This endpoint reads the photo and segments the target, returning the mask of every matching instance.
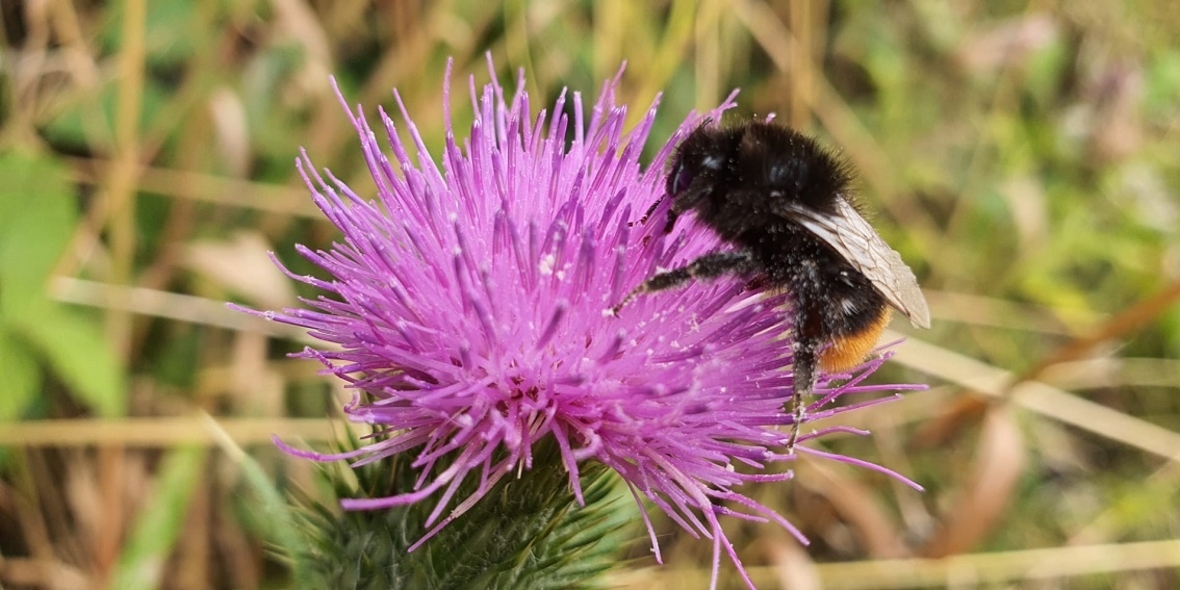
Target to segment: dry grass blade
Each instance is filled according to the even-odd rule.
[[[1015,376],[1011,373],[929,343],[911,337],[895,352],[894,361],[963,387],[967,391],[982,393],[994,397],[1003,397],[1007,392],[1011,402],[1017,406],[1126,445],[1172,461],[1180,453],[1180,434],[1078,397],[1054,387],[1034,381],[1025,381],[1013,387],[1009,386]],[[901,336],[887,331],[884,339],[889,340]]]
[[[1013,583],[1017,584],[1040,580],[1057,580],[1097,574],[1180,567],[1180,540],[1149,542],[967,554],[935,559],[924,559],[823,564],[818,567],[826,590],[878,590],[923,587],[938,588]]]
[[[227,308],[224,301],[137,287],[126,287],[58,276],[51,286],[53,297],[63,302],[106,309],[119,304],[123,310],[139,315],[162,318],[239,331],[249,331],[297,341],[310,342],[306,333],[292,327],[250,318]]]
[[[341,425],[322,418],[306,419],[284,418],[210,418],[199,417],[179,417],[131,418],[119,420],[99,420],[95,419],[28,421],[7,426],[0,431],[0,446],[61,447],[116,445],[125,447],[168,448],[189,444],[202,445],[221,444],[227,436],[238,445],[270,444],[274,436],[292,440],[305,439],[309,441],[348,441],[341,431]],[[348,425],[359,436],[367,435],[368,429],[359,425]],[[208,420],[213,420],[218,428],[213,428]]]
[[[188,199],[231,207],[321,220],[323,215],[311,202],[307,189],[302,186],[286,187],[190,171],[146,166],[139,168],[139,189],[176,198]],[[108,161],[96,159],[76,159],[71,159],[77,182],[96,185],[112,164]]]

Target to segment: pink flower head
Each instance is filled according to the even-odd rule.
[[[579,463],[598,460],[616,470],[637,497],[641,494],[689,532],[713,540],[715,581],[722,548],[751,583],[717,518],[721,515],[778,523],[805,541],[784,518],[737,491],[744,482],[788,479],[766,470],[771,463],[795,458],[781,453],[791,416],[782,409],[791,394],[789,327],[781,313],[787,294],[751,294],[740,279],[720,279],[638,297],[615,318],[607,311],[658,269],[676,266],[720,246],[714,234],[690,222],[665,237],[662,222],[639,223],[640,217],[662,195],[665,160],[702,117],[689,116],[647,166],[639,161],[657,110],[654,103],[635,127],[625,131],[626,107],[613,103],[618,78],[607,82],[588,114],[578,92],[533,117],[522,76],[516,92],[508,100],[492,69],[492,82],[481,89],[469,81],[476,116],[467,139],[457,139],[448,113],[446,143],[437,166],[395,91],[406,131],[419,155],[411,159],[390,117],[380,111],[381,141],[359,108],[352,117],[377,189],[377,202],[366,201],[328,173],[318,175],[305,155],[298,163],[317,204],[345,236],[328,251],[298,250],[333,278],[291,277],[332,294],[265,317],[306,329],[332,346],[295,355],[318,360],[360,392],[345,409],[351,419],[376,425],[387,437],[356,451],[331,456],[283,447],[293,454],[317,460],[355,459],[358,465],[409,451],[421,475],[414,489],[384,498],[343,500],[345,509],[374,509],[435,500],[421,543],[480,499],[500,479],[532,466],[533,445],[549,436],[558,444],[575,495],[581,501]],[[857,385],[884,360],[876,358],[829,390],[833,376],[822,376],[807,418],[817,420],[858,406],[829,407],[837,395],[891,389]],[[466,476],[481,482],[470,498],[453,497]],[[798,452],[826,455],[804,444],[832,429],[802,435]],[[735,94],[703,117],[717,119],[732,106]],[[659,560],[659,549],[649,521],[653,550]],[[666,215],[667,199],[652,219]]]

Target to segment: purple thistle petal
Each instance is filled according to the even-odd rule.
[[[396,90],[394,96],[416,158],[412,158],[393,120],[379,109],[380,141],[359,106],[354,112],[336,89],[361,141],[362,152],[377,189],[377,201],[365,201],[327,171],[317,173],[305,153],[295,162],[317,205],[344,235],[329,251],[297,250],[332,276],[324,280],[283,272],[330,295],[281,312],[248,312],[301,328],[333,346],[292,355],[321,361],[325,369],[361,392],[345,409],[351,420],[375,425],[383,438],[359,450],[334,455],[300,451],[276,441],[288,454],[319,461],[354,460],[354,466],[410,451],[419,476],[414,488],[386,498],[342,500],[348,510],[385,508],[431,500],[435,504],[415,549],[481,499],[505,474],[532,467],[532,445],[552,436],[578,501],[583,502],[578,463],[594,459],[616,470],[638,502],[642,495],[690,534],[713,540],[714,586],[722,549],[753,587],[718,519],[719,515],[779,524],[804,543],[803,535],[773,510],[734,490],[747,482],[782,481],[792,474],[765,471],[772,463],[796,459],[777,452],[788,438],[776,428],[792,423],[783,406],[791,396],[789,327],[780,308],[789,303],[787,294],[751,295],[740,280],[723,279],[641,296],[615,316],[608,310],[657,269],[680,265],[721,245],[689,215],[670,236],[663,233],[666,200],[643,225],[638,217],[662,196],[665,164],[673,149],[704,117],[716,119],[735,105],[736,92],[711,112],[689,116],[646,166],[639,159],[655,120],[658,96],[635,127],[624,132],[627,109],[613,103],[622,70],[603,86],[587,117],[580,93],[571,94],[573,121],[565,115],[567,94],[563,91],[552,110],[532,117],[521,71],[516,91],[508,100],[489,59],[491,82],[481,89],[468,82],[475,115],[468,137],[459,143],[451,122],[449,70],[443,91],[447,138],[436,164]],[[806,414],[809,421],[877,403],[830,407],[840,395],[918,388],[909,386],[863,386],[859,383],[888,357],[882,356],[845,375],[824,375]],[[862,461],[800,446],[800,451],[870,468],[915,485],[894,472]],[[472,474],[479,478],[478,490],[466,498],[454,498],[462,482]],[[831,432],[861,433],[835,426],[800,437],[801,444]],[[641,503],[656,560],[661,559],[655,531]],[[738,509],[714,505],[725,500]]]

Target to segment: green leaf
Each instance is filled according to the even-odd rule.
[[[76,219],[72,190],[66,169],[57,161],[19,152],[11,152],[0,156],[0,211],[0,319],[21,318],[30,306],[45,298],[44,291],[49,276],[69,241]]]
[[[122,415],[125,408],[124,372],[94,319],[50,301],[45,292],[51,273],[69,242],[77,218],[68,171],[58,161],[20,152],[11,152],[0,156],[0,207],[0,327],[5,333],[5,358],[2,362],[7,389],[0,417],[21,411],[30,399],[30,388],[36,388],[38,376],[30,375],[35,357],[22,347],[30,344],[45,357],[45,361],[84,403],[100,415],[110,417]]]
[[[22,417],[23,413],[35,396],[41,384],[41,374],[35,357],[18,341],[0,330],[0,375],[3,375],[3,392],[0,396],[0,423],[14,421]]]
[[[203,472],[206,453],[204,447],[183,447],[170,451],[164,458],[150,503],[142,512],[121,555],[108,587],[128,590],[157,588],[161,586],[166,563],[181,533],[191,499]]]
[[[50,302],[32,307],[16,324],[21,333],[43,353],[56,374],[65,382],[84,404],[97,414],[104,417],[116,417],[124,415],[126,408],[126,389],[123,369],[95,319],[75,310]]]

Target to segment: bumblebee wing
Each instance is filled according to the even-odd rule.
[[[868,278],[877,290],[889,303],[907,316],[916,327],[929,328],[930,322],[928,307],[912,271],[904,262],[898,253],[885,243],[867,221],[843,197],[836,197],[836,215],[827,215],[796,205],[786,205],[785,216],[804,227],[842,256],[845,260]]]

